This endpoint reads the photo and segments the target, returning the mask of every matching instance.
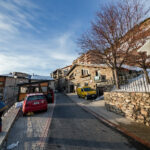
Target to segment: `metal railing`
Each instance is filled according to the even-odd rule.
[[[115,88],[114,91],[119,91],[134,92],[150,92],[150,84],[146,82],[146,80],[144,74],[142,74],[134,78],[131,78],[125,77],[123,81],[123,79],[119,79],[120,84],[120,88],[119,90]]]

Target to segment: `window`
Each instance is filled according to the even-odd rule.
[[[27,87],[21,87],[20,92],[21,93],[27,93]]]
[[[106,81],[106,75],[101,75],[101,79],[102,81]]]
[[[86,82],[83,84],[86,86],[88,86],[88,83]]]
[[[35,91],[35,92],[39,92],[40,91],[38,86],[37,88],[36,86]]]
[[[95,74],[97,77],[98,75],[98,71],[96,69]]]
[[[47,92],[47,87],[41,87],[42,91],[43,92]]]
[[[77,83],[77,87],[80,87],[80,83]]]
[[[98,70],[95,71],[95,76],[100,76],[100,71]]]
[[[64,71],[64,75],[66,75],[68,72],[67,68],[66,70],[62,70]]]
[[[88,92],[86,91],[92,91],[92,89],[90,88],[84,88],[84,91]]]
[[[82,76],[89,75],[89,70],[82,69],[81,72]]]
[[[36,100],[45,99],[45,96],[43,95],[35,95],[33,96],[29,96],[27,100],[28,101]]]

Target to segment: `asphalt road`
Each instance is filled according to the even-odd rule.
[[[135,141],[130,140],[126,137],[125,137],[114,129],[113,129],[108,126],[107,126],[98,120],[93,116],[85,111],[74,103],[66,96],[62,94],[57,94],[56,99],[56,105],[54,110],[52,122],[50,127],[48,141],[45,150],[50,150],[48,149],[57,150],[133,150],[137,149],[132,145],[136,145],[137,144],[133,142]]]

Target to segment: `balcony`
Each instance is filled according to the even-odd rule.
[[[105,75],[101,75],[99,76],[95,76],[94,79],[95,82],[106,82],[107,80],[106,81],[106,76]]]
[[[89,77],[90,75],[91,74],[87,74],[79,76],[82,78]]]

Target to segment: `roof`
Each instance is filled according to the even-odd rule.
[[[16,84],[19,86],[24,86],[37,84],[42,83],[49,82],[49,80],[43,80],[35,82],[24,83]]]
[[[33,80],[55,80],[49,76],[44,76],[36,75],[32,75],[31,78]]]
[[[54,73],[60,70],[62,70],[73,66],[71,65],[67,66],[65,66],[65,67],[54,70],[52,73]]]
[[[67,66],[66,66],[60,69],[64,69],[72,66],[73,65],[69,65]]]
[[[134,71],[141,71],[142,69],[138,67],[134,66],[124,65],[122,65],[122,68]]]
[[[2,77],[13,77],[13,75],[11,74],[4,74],[0,75]]]
[[[95,64],[74,64],[71,69],[70,69],[66,75],[66,76],[70,74],[74,69],[76,66],[83,66],[88,67],[92,67],[103,68],[108,66],[104,64],[97,64],[99,65]]]

